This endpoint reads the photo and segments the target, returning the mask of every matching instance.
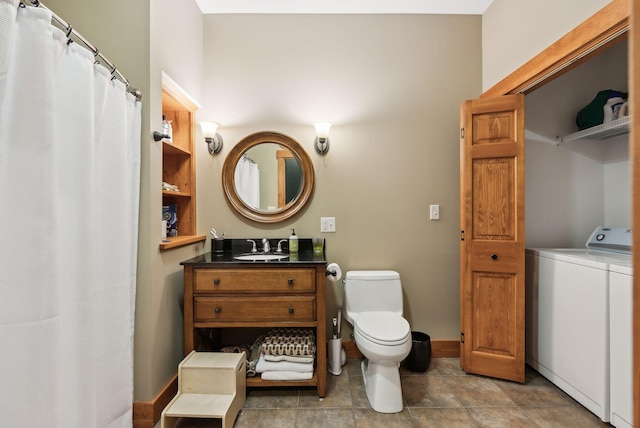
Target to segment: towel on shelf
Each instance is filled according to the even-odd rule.
[[[302,372],[313,372],[313,362],[309,363],[301,363],[285,361],[280,361],[276,362],[270,361],[266,361],[264,356],[262,353],[256,366],[256,373],[262,373],[270,371],[279,371]]]
[[[233,345],[222,347],[219,352],[228,353],[240,353],[244,352],[245,353],[245,357],[248,357],[250,352],[250,346],[248,345],[244,345],[240,344],[242,345]]]
[[[269,355],[263,354],[266,361],[278,362],[281,361],[287,361],[295,363],[314,363],[314,355],[297,356],[277,355]]]
[[[315,337],[313,331],[309,329],[274,329],[267,333],[264,341],[261,346],[262,353],[269,355],[279,355],[296,356],[315,355],[316,351]]]
[[[251,347],[247,358],[247,362],[246,366],[247,370],[247,377],[253,377],[257,375],[256,366],[259,360],[261,353],[261,346],[264,340],[265,335],[260,335],[254,342]]]
[[[261,374],[261,378],[264,380],[279,381],[305,380],[309,380],[313,378],[313,372],[304,372],[282,371],[268,371]]]

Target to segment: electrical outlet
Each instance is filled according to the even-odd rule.
[[[335,217],[321,217],[321,232],[335,232],[336,230],[336,224]]]

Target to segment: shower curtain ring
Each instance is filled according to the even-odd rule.
[[[73,28],[69,25],[68,24],[66,35],[67,38],[69,38],[73,31]]]

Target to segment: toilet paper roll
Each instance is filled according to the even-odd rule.
[[[336,282],[340,280],[342,276],[342,273],[340,268],[338,264],[336,263],[331,263],[327,266],[326,270],[327,278],[332,282]]]

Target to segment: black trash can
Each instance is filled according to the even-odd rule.
[[[431,349],[430,336],[422,332],[411,331],[412,339],[412,346],[409,354],[404,361],[406,368],[412,371],[419,372],[426,372],[429,366],[431,358]]]

